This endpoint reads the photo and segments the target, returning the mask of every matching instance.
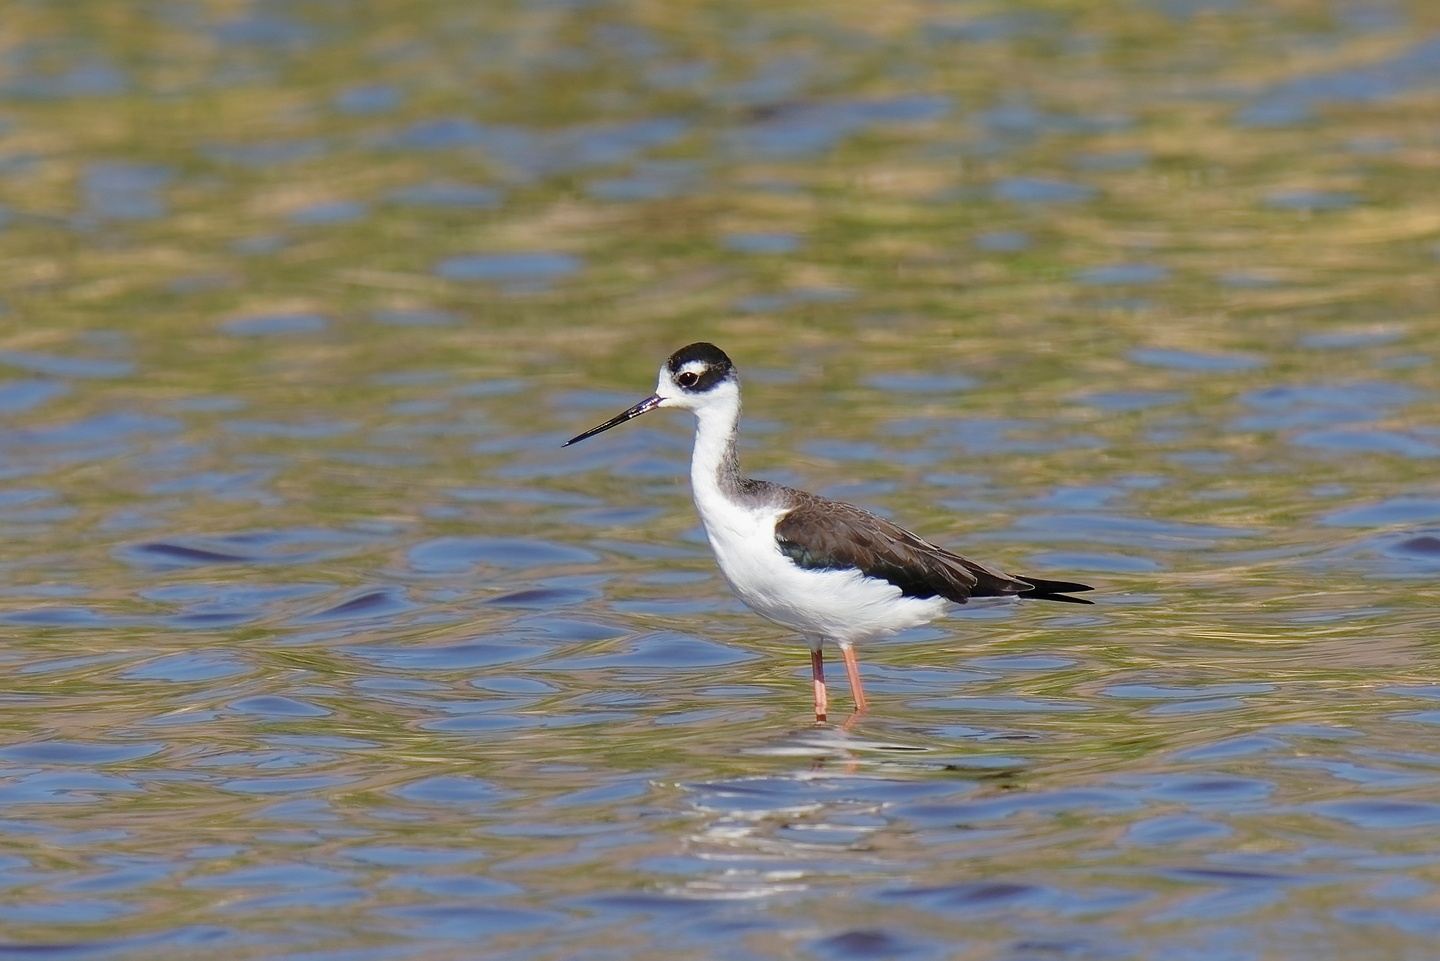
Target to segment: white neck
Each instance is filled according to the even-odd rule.
[[[697,421],[691,469],[692,488],[697,506],[704,519],[712,506],[727,499],[727,491],[734,492],[739,480],[738,465],[735,452],[735,440],[740,411],[739,395],[737,390],[727,397],[695,409]]]

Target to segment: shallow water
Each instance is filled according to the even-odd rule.
[[[1407,2],[793,5],[395,4],[157,3],[127,7],[91,1],[16,6],[0,54],[0,566],[4,718],[0,750],[0,958],[878,958],[1114,959],[1431,958],[1440,932],[1440,670],[1437,304],[1440,10]],[[564,451],[559,442],[645,396],[666,353],[700,337],[725,346],[746,378],[746,464],[758,474],[857,501],[997,565],[1097,584],[1097,606],[978,604],[862,652],[873,712],[853,723],[812,726],[804,646],[743,609],[717,575],[687,497],[688,422],[660,413]]]

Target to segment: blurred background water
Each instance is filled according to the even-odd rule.
[[[179,0],[15,0],[0,36],[0,660],[0,957],[382,959],[1123,959],[1434,958],[1440,930],[1440,610],[1440,408],[1434,364],[1440,347],[1440,7],[1423,0],[898,0],[885,4]],[[863,652],[874,712],[850,728],[811,726],[805,649],[729,597],[699,532],[686,485],[689,419],[660,414],[564,452],[558,443],[647,394],[663,356],[697,338],[723,345],[746,378],[746,464],[758,474],[855,500],[996,564],[1096,583],[1096,608],[978,605]]]

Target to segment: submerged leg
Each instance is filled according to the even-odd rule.
[[[868,703],[864,693],[859,672],[858,661],[853,647],[850,643],[840,642],[842,652],[855,706],[856,713],[864,713],[868,708]]]
[[[823,660],[823,654],[819,647],[814,647],[811,652],[811,658],[814,694],[814,709],[817,722],[824,722],[827,717],[828,700],[824,677]]]

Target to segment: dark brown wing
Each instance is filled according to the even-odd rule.
[[[921,598],[940,596],[962,604],[972,596],[1022,595],[1035,589],[1032,583],[1005,574],[945,550],[888,521],[853,505],[828,500],[796,491],[792,493],[800,502],[778,520],[775,534],[780,550],[798,567],[820,570],[852,569],[895,585],[907,596]]]

